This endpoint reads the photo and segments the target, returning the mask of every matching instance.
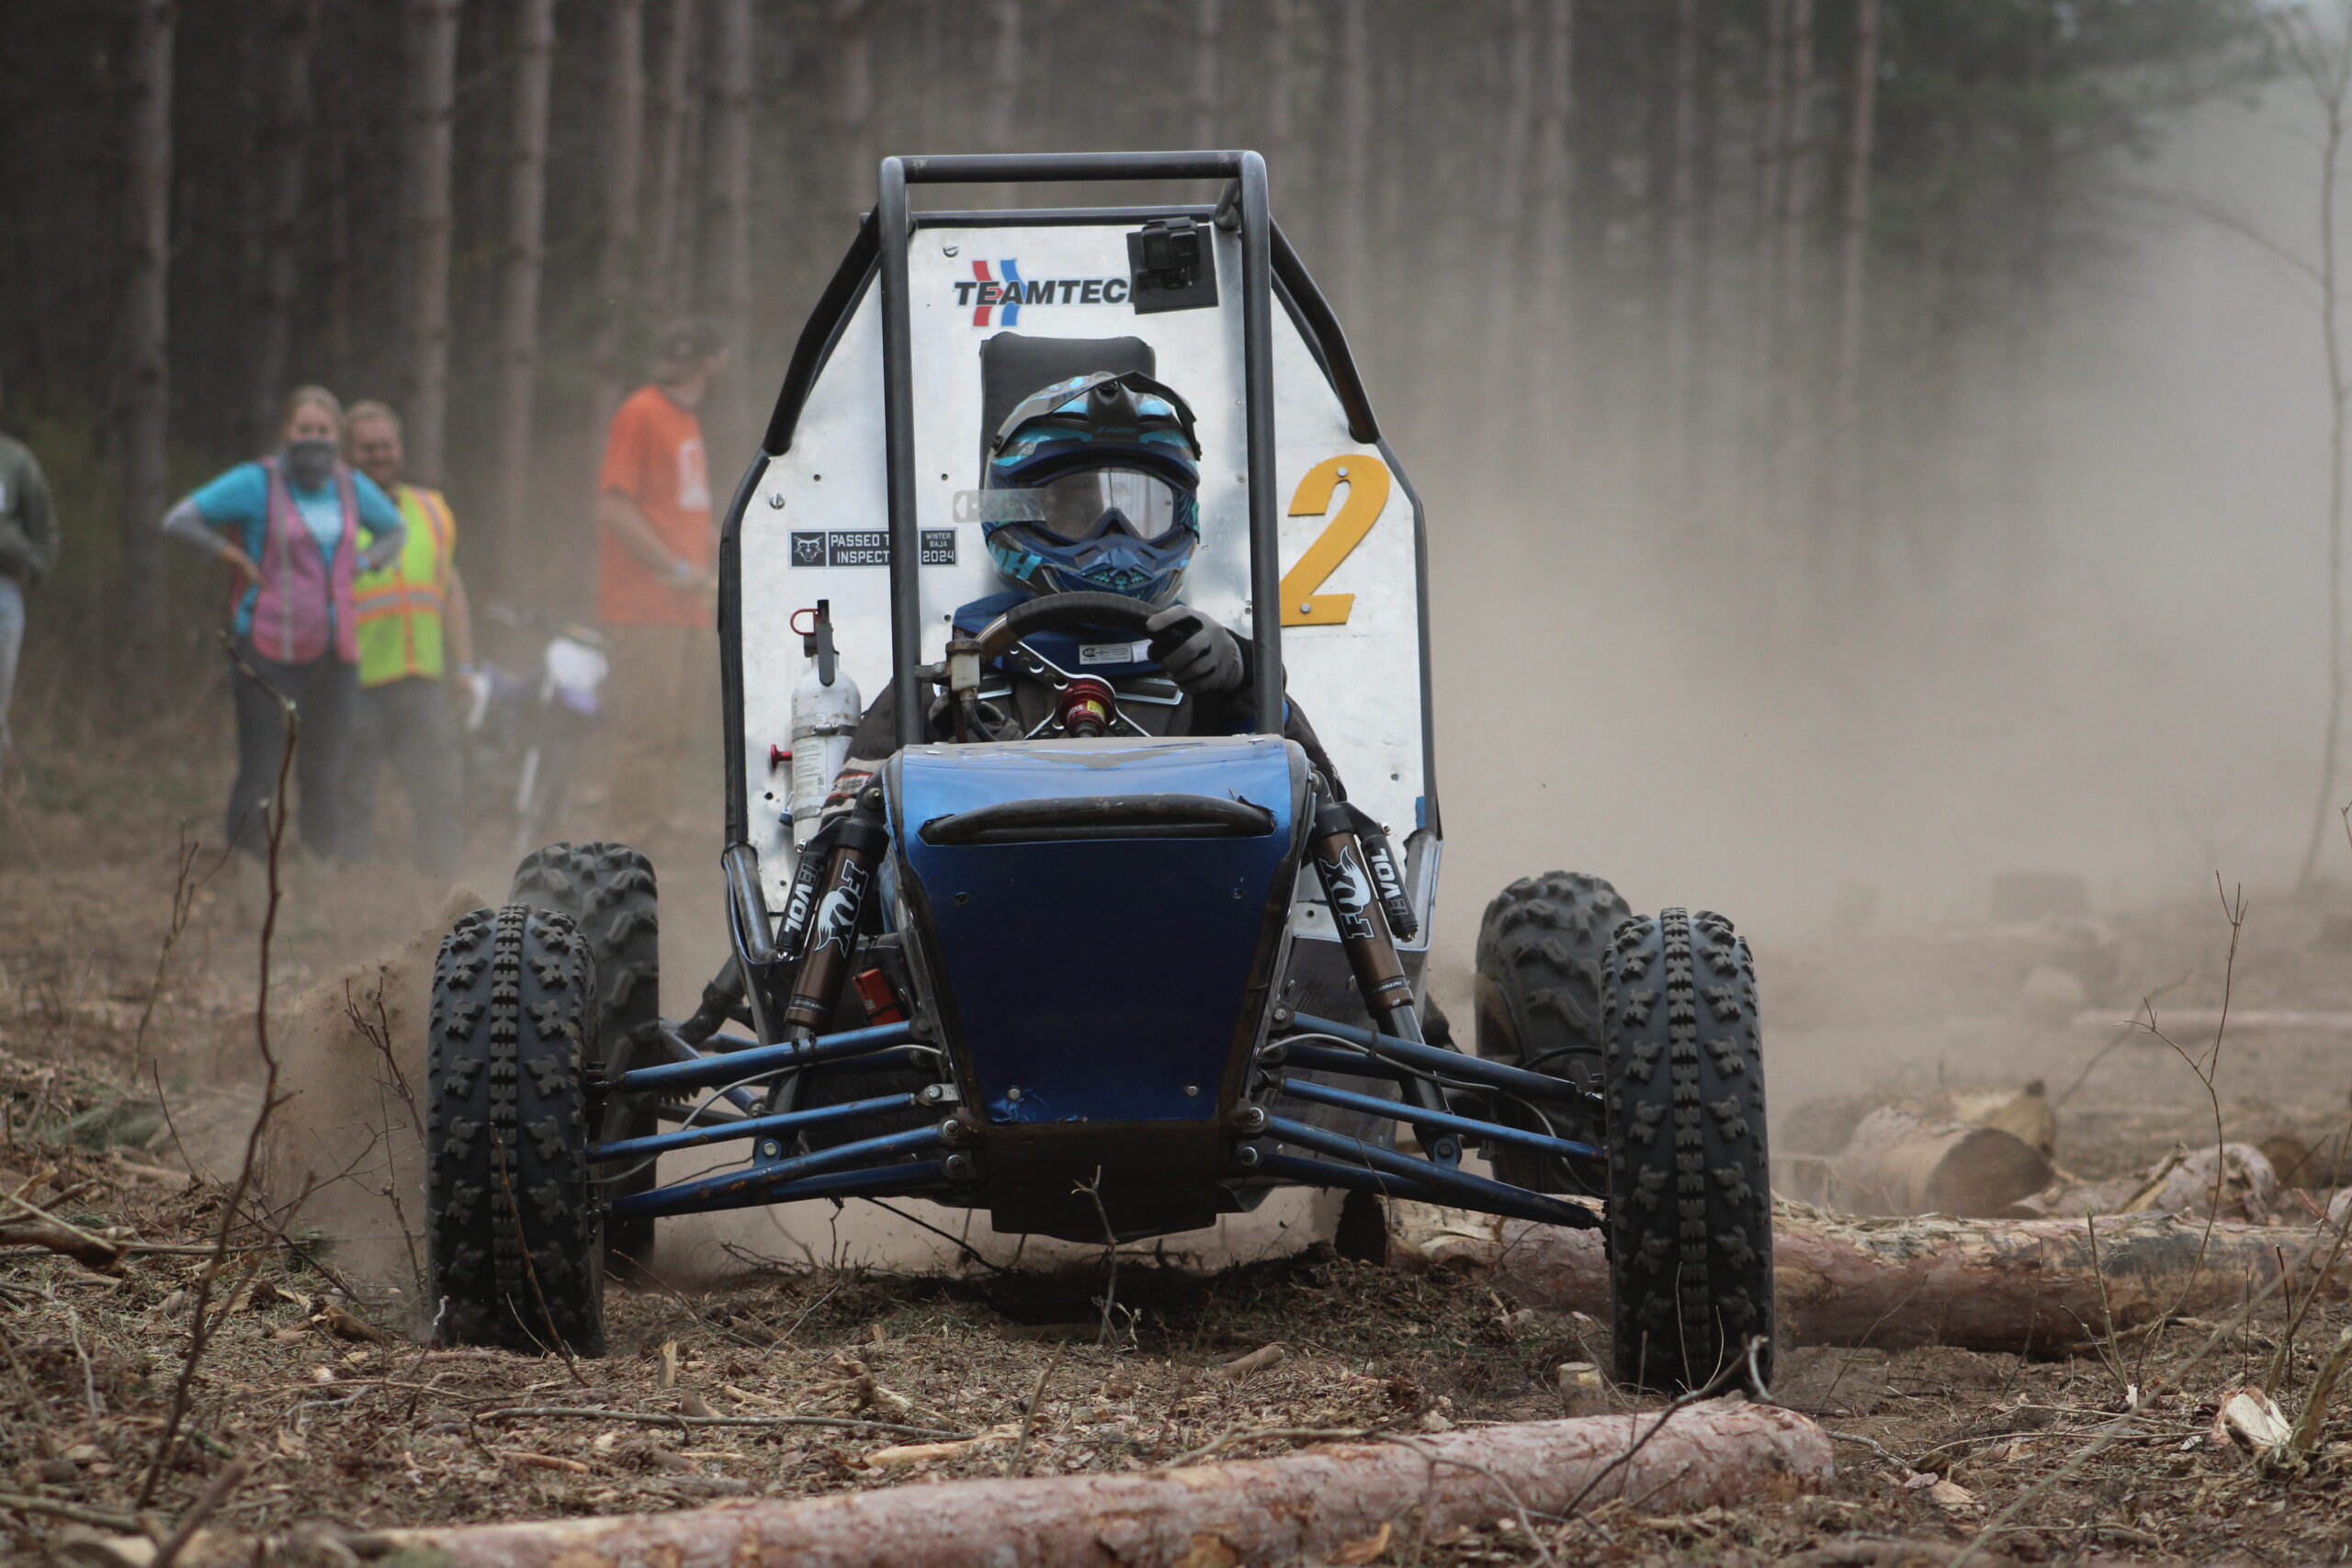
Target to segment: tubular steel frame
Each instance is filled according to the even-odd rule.
[[[1339,321],[1272,218],[1266,164],[1255,151],[888,157],[879,163],[877,200],[803,329],[761,446],[730,502],[721,532],[719,605],[730,929],[761,1043],[718,1035],[706,1053],[665,1020],[662,1041],[673,1061],[626,1072],[602,1086],[605,1093],[664,1095],[707,1088],[745,1113],[707,1122],[690,1111],[679,1130],[594,1146],[592,1160],[619,1161],[738,1140],[755,1140],[753,1164],[615,1199],[613,1216],[676,1214],[823,1197],[953,1194],[970,1186],[971,1168],[943,1122],[789,1156],[785,1144],[813,1126],[903,1111],[932,1098],[905,1094],[756,1116],[748,1082],[782,1072],[865,1069],[941,1058],[904,1022],[775,1043],[758,998],[757,969],[776,964],[756,875],[750,873],[743,714],[741,524],[769,459],[788,450],[811,389],[870,283],[880,288],[894,694],[903,745],[924,739],[908,247],[917,225],[1110,223],[1185,213],[1205,222],[1238,216],[1240,240],[1255,721],[1261,732],[1281,733],[1284,722],[1272,339],[1276,286],[1339,400],[1351,439],[1377,447],[1409,497],[1410,485],[1385,440]],[[1345,1023],[1276,1012],[1277,1035],[1252,1066],[1259,1088],[1423,1128],[1598,1163],[1600,1150],[1455,1112],[1448,1088],[1477,1104],[1492,1093],[1598,1111],[1598,1097],[1565,1081]],[[1234,1145],[1230,1174],[1451,1203],[1498,1214],[1583,1228],[1600,1223],[1592,1210],[1262,1111],[1244,1102],[1259,1131]],[[1230,182],[1218,206],[913,213],[910,185],[1203,179]],[[1283,1066],[1402,1085],[1429,1103],[1386,1100],[1283,1076]],[[1421,662],[1427,829],[1439,831],[1426,630]],[[1428,626],[1426,549],[1415,502],[1422,626]]]

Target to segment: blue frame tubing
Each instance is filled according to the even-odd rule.
[[[758,1161],[747,1168],[719,1172],[614,1200],[609,1212],[614,1217],[664,1216],[770,1204],[806,1197],[866,1195],[855,1186],[861,1180],[890,1183],[887,1190],[906,1191],[908,1172],[922,1167],[889,1164],[906,1155],[927,1153],[945,1145],[944,1130],[937,1124],[841,1145],[786,1158]],[[808,1178],[831,1175],[846,1185],[820,1192],[802,1190]],[[929,1162],[930,1176],[917,1185],[936,1189],[947,1181],[944,1162]]]
[[[1268,1117],[1261,1135],[1279,1143],[1351,1162],[1353,1166],[1441,1194],[1436,1201],[1510,1217],[1532,1218],[1572,1228],[1594,1228],[1601,1220],[1593,1211],[1437,1163],[1367,1144],[1361,1140],[1282,1117]],[[1259,1163],[1261,1169],[1272,1153],[1261,1151]]]
[[[905,1092],[865,1100],[842,1102],[808,1110],[686,1128],[675,1133],[650,1134],[590,1148],[589,1158],[594,1161],[614,1161],[738,1140],[803,1131],[811,1127],[912,1108],[918,1102],[914,1093]]]

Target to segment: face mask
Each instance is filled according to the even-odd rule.
[[[322,439],[288,440],[284,449],[283,463],[289,479],[299,488],[314,489],[325,483],[332,476],[338,451],[336,442]]]

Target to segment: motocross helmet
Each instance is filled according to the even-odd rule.
[[[1112,592],[1159,605],[1174,597],[1199,537],[1197,498],[1199,446],[1192,411],[1178,393],[1141,373],[1098,372],[1060,380],[1030,396],[1008,413],[990,444],[984,481],[984,535],[990,556],[1006,580],[1032,596],[1079,591]]]

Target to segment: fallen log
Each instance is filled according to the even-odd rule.
[[[72,1258],[95,1271],[109,1274],[117,1270],[127,1249],[125,1243],[93,1234],[19,1199],[8,1197],[11,1213],[0,1213],[0,1246],[27,1245],[40,1247]]]
[[[2281,1185],[2268,1159],[2252,1144],[2233,1143],[2191,1150],[2178,1147],[2137,1175],[2090,1181],[2059,1182],[2018,1204],[2022,1217],[2075,1218],[2085,1215],[2128,1215],[2147,1213],[2174,1214],[2201,1222],[2207,1218],[2259,1224],[2270,1219]]]
[[[1776,1307],[1782,1343],[1868,1346],[1887,1350],[1937,1343],[1982,1351],[2056,1353],[2079,1347],[2109,1330],[2136,1328],[2165,1315],[2227,1311],[2290,1269],[2297,1293],[2324,1285],[2333,1297],[2352,1287],[2352,1245],[2328,1266],[2335,1233],[2321,1227],[2270,1227],[2221,1222],[2208,1230],[2201,1217],[2140,1213],[2086,1220],[1970,1221],[1944,1217],[1856,1218],[1783,1202],[1775,1204]],[[1453,1228],[1421,1248],[1431,1264],[1487,1274],[1528,1305],[1607,1315],[1609,1271],[1597,1232],[1505,1221],[1483,1238]]]
[[[1835,1474],[1829,1439],[1802,1415],[1730,1397],[1659,1415],[1603,1416],[1376,1440],[1339,1440],[1272,1459],[1189,1465],[1163,1472],[972,1481],[845,1493],[811,1500],[764,1500],[670,1513],[373,1532],[346,1541],[365,1557],[394,1556],[448,1568],[608,1568],[639,1563],[711,1568],[746,1562],[823,1563],[830,1568],[958,1568],[979,1561],[1002,1568],[1182,1568],[1332,1560],[1396,1530],[1437,1530],[1625,1498],[1650,1513],[1813,1491]],[[130,1554],[144,1541],[111,1542]]]
[[[2054,1173],[2048,1160],[2026,1141],[2004,1128],[1955,1121],[1927,1121],[1905,1110],[1889,1107],[1871,1111],[1855,1129],[1845,1148],[1830,1164],[1828,1201],[1849,1213],[1902,1215],[1938,1213],[1983,1216],[1998,1215],[2049,1185]]]

